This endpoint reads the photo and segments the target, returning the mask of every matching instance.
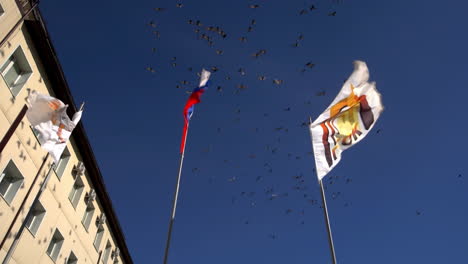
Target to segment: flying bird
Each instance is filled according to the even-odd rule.
[[[230,182],[234,182],[238,179],[234,176],[230,178],[227,180]]]
[[[316,95],[317,96],[325,96],[326,92],[324,91],[319,91],[321,92],[317,92]]]
[[[157,26],[155,22],[151,20],[147,25],[152,27],[154,28],[158,27]]]
[[[283,84],[283,80],[278,79],[274,79],[273,82],[274,84],[279,85]]]
[[[238,87],[240,90],[243,90],[248,88],[248,86],[243,84],[239,84]]]
[[[263,55],[266,54],[266,50],[262,49],[257,52],[251,55],[253,56],[251,57],[258,58]]]

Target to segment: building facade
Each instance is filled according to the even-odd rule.
[[[33,130],[24,115],[26,108],[26,97],[33,91],[54,96],[69,105],[68,113],[71,117],[77,110],[36,2],[25,0],[0,0],[0,161],[0,263],[23,264],[40,263],[44,264],[63,263],[72,264],[76,263],[129,264],[133,263],[122,232],[84,129],[82,122],[77,125],[58,164],[53,164],[52,158],[41,148]]]

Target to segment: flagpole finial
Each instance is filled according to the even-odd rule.
[[[85,103],[84,100],[80,106],[79,111],[83,111]]]
[[[312,119],[310,115],[309,117],[309,121],[310,123],[308,124],[312,124]]]

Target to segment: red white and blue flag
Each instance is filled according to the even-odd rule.
[[[210,72],[203,69],[200,78],[200,82],[198,87],[193,90],[184,107],[183,113],[184,117],[184,127],[183,131],[181,144],[180,148],[180,152],[183,153],[185,148],[186,139],[188,127],[190,119],[193,114],[195,104],[201,102],[200,96],[208,89],[207,83],[211,74]]]

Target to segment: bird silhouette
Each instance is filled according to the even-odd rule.
[[[316,95],[317,96],[325,96],[326,92],[324,91],[319,91],[321,92],[317,92]]]
[[[283,80],[278,79],[274,79],[273,82],[274,84],[279,85],[283,84]]]

